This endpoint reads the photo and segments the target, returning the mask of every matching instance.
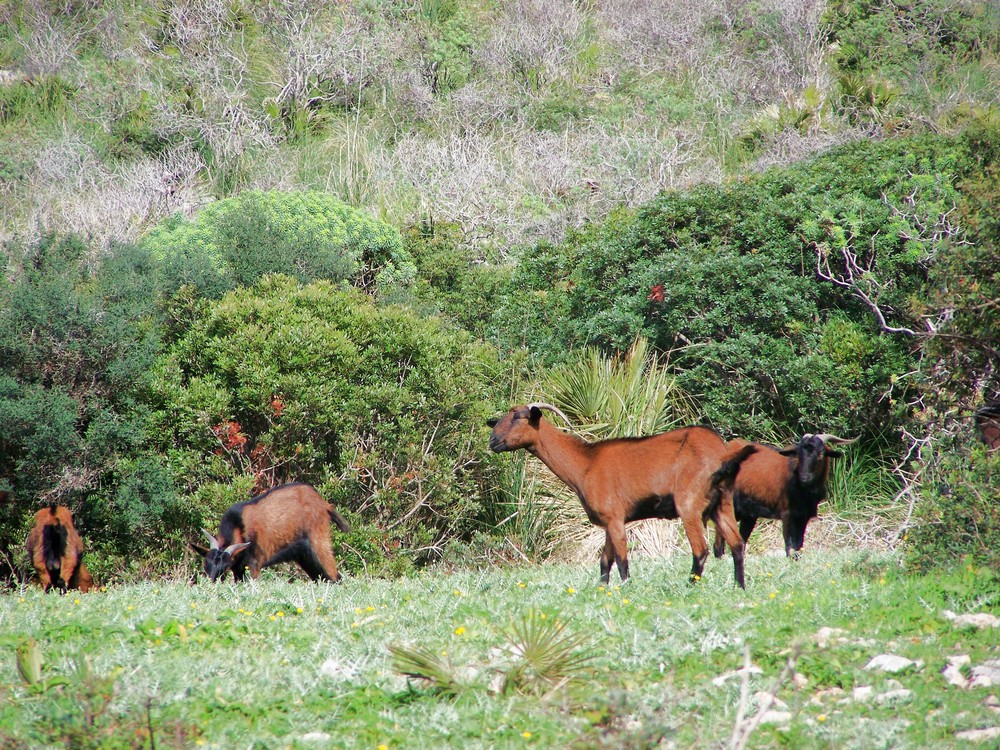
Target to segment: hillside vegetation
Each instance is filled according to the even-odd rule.
[[[615,2],[431,0],[353,2],[17,0],[0,7],[0,229],[4,266],[0,289],[0,551],[7,581],[26,574],[23,542],[32,510],[45,501],[69,505],[89,546],[88,563],[103,583],[192,568],[185,544],[232,502],[281,481],[309,480],[350,517],[355,531],[335,540],[346,571],[393,576],[442,559],[453,564],[543,559],[588,536],[577,501],[523,457],[489,455],[484,420],[516,401],[542,397],[566,408],[590,436],[633,434],[704,420],[726,435],[783,443],[809,431],[861,438],[835,470],[825,514],[868,529],[864,543],[903,550],[911,568],[998,562],[997,455],[988,454],[975,435],[973,409],[1000,398],[1000,113],[1000,17],[995,4],[960,0]]]

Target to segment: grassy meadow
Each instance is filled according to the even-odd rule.
[[[993,746],[1000,721],[999,685],[975,685],[1000,659],[1000,627],[964,628],[947,614],[996,611],[1000,593],[994,572],[969,566],[951,575],[905,576],[892,553],[811,549],[797,562],[772,553],[748,556],[746,592],[733,589],[731,561],[710,560],[703,581],[687,584],[688,554],[636,558],[628,584],[599,585],[596,562],[451,571],[436,568],[397,581],[356,576],[333,586],[288,579],[287,569],[267,570],[259,581],[238,586],[163,580],[58,596],[30,586],[0,598],[0,747],[387,748],[773,748],[915,748]],[[896,673],[866,668],[874,657],[887,654],[910,660]],[[942,672],[951,661],[955,681],[971,680],[972,686],[952,685]]]

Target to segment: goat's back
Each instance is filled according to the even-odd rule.
[[[706,485],[726,451],[726,443],[713,429],[701,426],[690,426],[646,437],[612,439],[590,444],[595,461],[601,466],[620,475],[629,476],[632,482],[647,483],[650,494],[660,494],[665,487],[682,486],[693,482]]]
[[[242,541],[253,541],[259,549],[262,557],[268,557],[280,549],[310,535],[324,533],[328,536],[332,508],[313,487],[304,483],[294,483],[274,488],[251,499],[235,505],[224,515],[223,526],[228,522],[234,527],[228,535],[226,527],[220,530],[227,544]],[[236,526],[236,512],[238,508],[239,527]]]

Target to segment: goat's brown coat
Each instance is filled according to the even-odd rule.
[[[35,513],[35,523],[27,538],[26,549],[45,591],[54,586],[62,590],[77,589],[85,593],[93,587],[93,578],[82,561],[83,543],[73,524],[72,515],[68,508],[52,504]],[[58,536],[59,542],[55,549],[46,544],[46,533]],[[65,535],[63,545],[62,531]]]
[[[330,522],[334,521],[341,530],[348,531],[350,527],[340,514],[308,484],[296,483],[276,487],[248,501],[235,504],[224,514],[216,540],[220,549],[249,542],[248,547],[233,554],[232,567],[235,578],[241,579],[247,567],[252,578],[256,579],[263,568],[293,559],[314,579],[322,577],[335,581],[340,577],[331,545]],[[209,551],[197,545],[192,545],[201,555],[207,555]],[[303,558],[308,549],[316,559]],[[300,554],[289,555],[290,550]]]
[[[576,492],[591,522],[605,529],[606,539],[601,558],[601,579],[609,581],[611,564],[615,562],[622,580],[629,578],[625,523],[646,518],[681,519],[693,552],[692,579],[700,577],[709,550],[703,527],[710,517],[731,547],[737,583],[743,587],[742,543],[733,514],[731,492],[725,490],[711,497],[713,475],[734,453],[717,433],[706,427],[687,427],[643,438],[619,438],[590,443],[558,429],[542,418],[540,409],[527,405],[512,408],[504,417],[490,423],[493,427],[489,445],[494,452],[524,449],[541,460],[560,479]]]

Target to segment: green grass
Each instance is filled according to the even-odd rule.
[[[955,689],[939,674],[949,656],[969,654],[972,667],[1000,657],[1000,630],[956,630],[942,612],[990,611],[1000,607],[1000,585],[994,573],[968,568],[949,577],[917,578],[901,575],[895,557],[862,552],[811,551],[797,562],[772,554],[748,558],[748,590],[734,590],[730,563],[711,561],[699,585],[687,585],[688,555],[635,560],[628,585],[603,587],[597,583],[597,566],[548,565],[452,573],[432,571],[401,580],[349,579],[338,585],[314,585],[271,574],[242,586],[152,582],[81,595],[44,595],[34,586],[0,598],[0,747],[150,747],[150,727],[155,747],[282,748],[590,748],[729,747],[744,693],[743,716],[754,717],[758,692],[774,690],[790,717],[780,725],[763,724],[751,733],[748,748],[963,747],[955,732],[1000,725],[1000,717],[983,702],[996,688]],[[868,660],[881,653],[894,653],[923,664],[895,676],[865,670]],[[872,686],[876,696],[898,687],[912,691],[901,703],[851,700],[854,687]],[[34,638],[43,664],[28,682],[18,669],[16,650],[29,651]],[[742,667],[745,647],[760,673],[712,682]],[[794,676],[778,681],[789,659],[794,659]],[[821,628],[839,629],[821,639]]]

